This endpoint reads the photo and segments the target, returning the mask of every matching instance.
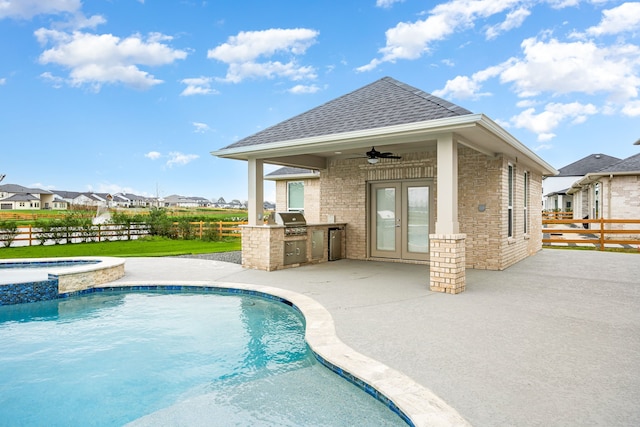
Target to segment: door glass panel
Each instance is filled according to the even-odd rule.
[[[428,203],[429,199],[429,186],[423,186],[421,187],[409,187],[407,190],[407,211],[408,215],[407,228],[407,251],[417,253],[428,253],[429,249],[429,207]]]
[[[396,189],[392,187],[390,188],[380,188],[376,189],[376,246],[377,250],[385,250],[394,251],[396,248],[395,224],[396,220]]]

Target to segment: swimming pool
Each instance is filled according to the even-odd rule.
[[[51,301],[0,307],[0,393],[0,420],[12,420],[11,425],[124,425],[173,425],[179,420],[184,425],[407,425],[398,416],[378,401],[317,363],[304,341],[304,320],[294,308],[256,296],[184,292],[158,292],[150,288],[127,293],[109,291]]]

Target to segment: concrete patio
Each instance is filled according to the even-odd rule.
[[[427,266],[345,260],[271,272],[244,269],[237,264],[189,258],[127,258],[124,277],[115,283],[133,281],[207,281],[256,284],[283,288],[311,297],[325,307],[333,317],[339,338],[357,351],[402,372],[435,393],[475,426],[584,426],[591,425],[624,426],[640,425],[640,255],[589,251],[544,250],[504,271],[467,270],[467,292],[457,295],[429,292]]]

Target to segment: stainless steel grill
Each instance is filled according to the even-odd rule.
[[[303,214],[298,212],[280,212],[275,214],[275,219],[277,224],[285,226],[285,236],[297,236],[306,235],[307,231],[306,220]]]

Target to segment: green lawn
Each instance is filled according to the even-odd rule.
[[[241,239],[228,239],[218,242],[207,242],[199,240],[174,240],[159,238],[127,241],[121,241],[82,243],[39,246],[32,246],[9,248],[0,247],[0,259],[23,258],[67,257],[82,256],[106,256],[129,257],[170,256],[179,255],[237,251],[241,250]]]

